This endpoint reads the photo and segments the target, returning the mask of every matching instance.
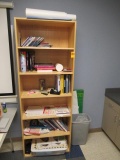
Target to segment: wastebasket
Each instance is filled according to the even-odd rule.
[[[91,119],[90,118],[86,113],[82,113],[78,114],[73,114],[72,117],[72,145],[82,145],[86,143],[88,137],[88,133],[90,126]]]

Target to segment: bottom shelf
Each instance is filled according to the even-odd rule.
[[[56,155],[61,155],[63,154],[69,150],[66,138],[64,136],[62,137],[52,137],[39,139],[27,140],[25,142],[25,157],[37,156],[41,156]]]

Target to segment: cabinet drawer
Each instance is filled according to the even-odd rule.
[[[119,114],[120,112],[120,106],[114,102],[110,99],[106,97],[105,99],[105,103],[107,103],[109,107],[110,107],[114,110]]]

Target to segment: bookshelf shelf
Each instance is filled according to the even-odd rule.
[[[35,76],[40,75],[55,75],[64,74],[68,74],[72,75],[74,73],[72,72],[59,72],[55,71],[49,72],[42,72],[32,71],[29,71],[25,72],[19,72],[19,75],[22,75],[20,76],[25,75],[23,76],[27,75],[25,76],[30,75],[37,75]]]
[[[38,135],[36,135],[32,136],[34,135],[30,136],[23,136],[24,139],[35,139],[40,138],[53,137],[54,134],[54,137],[61,136],[66,136],[70,135],[70,131],[64,132],[66,131],[50,131],[49,133]]]
[[[74,51],[74,48],[63,48],[55,47],[57,48],[53,47],[48,48],[46,47],[18,47],[19,50],[63,50]],[[56,54],[57,54],[57,53],[56,52]]]
[[[30,117],[25,115],[27,114],[23,113],[22,120],[26,120],[37,119],[42,119],[55,118],[66,117],[70,117],[71,115],[70,114],[66,114],[61,116],[52,115],[40,116],[34,116]]]
[[[25,153],[26,142],[36,139],[50,137],[64,137],[67,141],[68,146],[66,152],[69,152],[71,147],[71,131],[72,125],[71,127],[72,121],[72,98],[73,94],[74,76],[75,55],[76,35],[76,21],[49,20],[37,19],[30,19],[15,17],[14,20],[15,35],[16,47],[16,59],[17,63],[18,81],[19,93],[20,111],[21,117],[22,139],[23,153],[25,157],[29,157],[33,156],[32,153],[28,154]],[[48,133],[37,135],[34,134],[29,136],[24,135],[24,129],[26,129],[25,122],[29,123],[34,120],[45,120],[45,119],[54,121],[58,119],[66,124],[67,132],[60,130],[51,131]],[[33,54],[33,57],[36,64],[55,64],[59,63],[63,65],[64,69],[68,69],[68,72],[63,71],[59,72],[55,71],[47,72],[38,72],[33,69],[27,68],[28,71],[22,72],[21,65],[21,54],[25,53],[28,59],[27,55]],[[63,107],[62,104],[64,104],[68,107],[70,114],[55,116],[57,115],[47,115],[31,116],[27,116],[25,113],[26,108],[30,106],[36,106],[40,107],[46,105],[51,106],[56,104]],[[45,95],[40,92],[40,80],[43,79],[45,80],[45,89],[52,88],[56,88],[56,83],[58,77],[60,77],[59,81],[60,83],[57,87],[60,87],[61,92],[59,95],[55,94],[51,94]],[[31,38],[43,37],[43,43],[51,44],[50,47],[30,46],[22,45],[29,36],[33,37]],[[67,87],[68,90],[66,90],[66,85]],[[26,62],[27,64],[27,59]]]
[[[29,94],[29,91],[25,91],[21,92],[21,97],[20,95],[21,99],[27,99],[36,98],[34,99],[43,98],[52,98],[55,97],[53,98],[57,97],[55,98],[60,97],[72,97],[72,93],[61,93],[60,95],[50,94],[46,95],[39,93],[35,92],[37,93]]]

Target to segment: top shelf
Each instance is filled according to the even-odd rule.
[[[75,48],[76,26],[76,21],[69,21],[49,20],[33,19],[19,18],[15,18],[15,26],[16,30],[15,30],[17,37],[17,41],[16,45],[18,49],[41,49],[39,48],[41,47],[20,47],[20,43],[21,45],[29,36],[36,37],[43,37],[45,42],[46,42],[53,46],[50,48],[41,48],[42,49],[50,49],[55,50],[59,49],[64,50],[74,50]]]
[[[18,49],[23,50],[21,49],[25,50],[29,49],[27,50],[33,50],[31,49],[36,50],[60,50],[73,51],[75,49],[73,48],[64,48],[50,47],[51,48],[43,47],[34,47],[30,46],[32,47],[18,47]]]
[[[65,27],[70,27],[74,25],[75,25],[76,21],[71,21],[57,20],[51,20],[37,19],[32,19],[22,18],[16,17],[15,20],[17,21],[18,25],[24,26],[29,25],[33,25],[33,23],[36,27],[38,25],[39,27],[39,25],[43,26],[47,26],[58,27],[56,26]]]

